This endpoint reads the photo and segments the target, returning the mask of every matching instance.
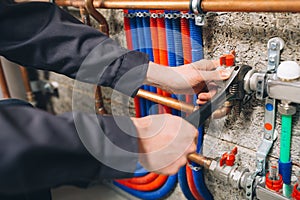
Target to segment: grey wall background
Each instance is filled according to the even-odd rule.
[[[216,59],[225,52],[234,49],[236,50],[238,63],[247,64],[257,69],[265,69],[267,62],[267,41],[271,38],[277,36],[282,38],[287,43],[282,53],[281,60],[292,60],[297,61],[300,65],[300,14],[286,13],[207,13],[207,22],[203,29],[203,35],[205,50],[205,58],[210,59]],[[261,141],[263,133],[263,102],[255,100],[253,100],[243,107],[240,117],[231,115],[219,120],[214,120],[207,126],[203,149],[204,155],[212,157],[220,156],[226,151],[230,151],[234,146],[238,146],[239,152],[237,162],[242,166],[254,171],[255,163],[255,153]],[[51,101],[54,113],[60,113],[73,110],[71,100],[73,89],[73,81],[63,76],[52,73],[51,72],[48,79],[59,82],[59,98],[53,97]],[[216,200],[231,199],[244,199],[244,192],[240,190],[235,190],[228,187],[221,182],[215,179],[210,173],[206,173],[206,183]],[[101,13],[105,15],[109,23],[112,38],[119,42],[122,46],[126,46],[126,43],[123,28],[123,15],[121,10],[100,10]],[[300,162],[300,128],[299,111],[294,117],[292,144],[292,154],[294,174],[299,170]],[[111,112],[111,102],[118,106],[115,112],[122,113],[122,109],[127,109],[123,104],[123,100],[122,96],[110,100],[111,90],[107,88],[103,88],[103,95],[105,106],[109,113]],[[82,102],[72,102],[83,107],[90,107],[86,100],[94,97],[94,93],[87,93],[83,84],[82,88],[77,88],[75,92],[81,93],[85,97]],[[167,198],[174,200],[185,199],[179,187],[177,187],[173,193]],[[278,139],[269,157],[278,159],[279,153]],[[280,116],[277,117],[277,129],[280,133]],[[130,107],[132,116],[134,114],[133,105],[131,101]],[[74,15],[78,15],[77,10],[70,10]]]

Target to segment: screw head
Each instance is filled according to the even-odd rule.
[[[294,115],[296,112],[296,107],[288,104],[286,104],[282,103],[278,105],[278,112],[283,115]]]
[[[271,48],[271,50],[276,50],[278,45],[277,44],[276,42],[271,42],[270,46]]]
[[[269,60],[272,64],[273,63],[276,61],[276,57],[278,56],[275,55],[271,55],[269,56]]]

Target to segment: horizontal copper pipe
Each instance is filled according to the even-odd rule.
[[[193,105],[185,103],[186,102],[179,101],[170,97],[167,97],[159,95],[155,93],[150,92],[142,89],[139,89],[137,96],[151,101],[159,104],[167,106],[174,109],[188,113],[192,113],[193,112],[195,108]]]
[[[165,10],[163,9],[172,10],[189,10],[189,1],[187,0],[174,0],[170,1],[156,0],[148,1],[150,0],[103,0],[102,3],[98,0],[97,2],[97,0],[93,2],[94,7],[96,8],[117,9],[158,9]],[[56,4],[62,6],[73,6],[77,7],[84,6],[84,1],[82,0],[56,0]]]
[[[202,2],[202,6],[201,6],[204,11],[223,12],[300,12],[300,1],[294,0],[203,0]]]
[[[209,169],[210,165],[211,165],[212,159],[196,153],[193,153],[188,155],[188,160],[189,160],[198,164],[203,167],[207,169]]]
[[[207,12],[211,11],[216,12],[300,12],[300,1],[290,0],[225,0],[203,0],[201,6],[203,11]],[[189,10],[190,0],[173,0],[169,1],[159,0],[151,0],[153,1],[145,0],[102,0],[104,1],[94,0],[93,4],[95,8],[118,9],[154,9],[181,10],[185,11]],[[84,0],[56,0],[56,4],[62,6],[69,6],[80,7],[85,5]]]
[[[1,62],[1,59],[0,61],[0,85],[2,92],[2,94],[3,98],[8,99],[6,98],[11,98],[11,97],[8,87],[7,83],[3,69]]]

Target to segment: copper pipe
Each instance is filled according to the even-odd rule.
[[[109,27],[107,22],[104,16],[95,9],[94,4],[94,0],[85,0],[85,6],[86,10],[83,11],[85,11],[87,10],[89,14],[91,14],[94,19],[99,23],[99,31],[109,36]],[[100,114],[105,114],[107,113],[104,107],[103,102],[102,95],[101,86],[96,86],[95,89],[95,108],[97,113]],[[82,14],[87,15],[86,11]],[[90,24],[87,25],[91,25],[89,21],[86,21]]]
[[[85,0],[86,4],[86,8],[91,15],[96,19],[99,24],[99,28],[100,32],[101,32],[107,35],[108,37],[109,35],[109,29],[108,24],[104,16],[95,9],[94,4],[93,5],[94,0]],[[101,4],[100,5],[101,7]]]
[[[86,7],[80,7],[79,10],[80,10],[81,20],[83,23],[89,26],[91,26],[90,17],[87,11]]]
[[[227,115],[231,112],[232,107],[232,103],[230,101],[226,101],[222,107],[218,109],[214,112],[213,111],[212,118],[213,119],[219,119],[226,116]]]
[[[300,12],[300,2],[293,0],[225,0],[203,0],[201,6],[202,10],[206,12],[212,11],[217,12],[221,11],[224,12]],[[104,0],[102,1],[94,1],[93,4],[95,8],[118,9],[158,9],[177,10],[188,11],[190,6],[190,0],[170,0],[172,1],[154,0],[151,1],[147,0]],[[62,6],[72,6],[76,7],[85,6],[83,0],[56,0],[56,4]]]
[[[186,102],[179,101],[170,97],[167,97],[159,95],[155,93],[150,92],[142,89],[139,89],[137,96],[151,101],[159,104],[164,105],[177,110],[189,113],[191,113],[193,112],[195,108],[193,105],[185,103]]]
[[[2,92],[2,94],[3,98],[8,99],[6,98],[11,98],[11,97],[8,87],[7,83],[3,69],[2,64],[0,59],[0,85]]]
[[[190,154],[188,156],[188,160],[189,160],[198,164],[203,167],[207,169],[209,169],[209,168],[211,164],[213,159],[205,157],[205,156],[195,153]]]
[[[170,1],[154,0],[151,1],[147,0],[104,0],[102,1],[94,1],[93,3],[95,8],[117,9],[156,9],[165,10],[163,9],[172,10],[189,10],[189,1],[187,0],[174,0]],[[56,4],[62,6],[70,6],[79,7],[83,5],[85,4],[80,0],[74,0],[76,1],[68,0],[56,0]]]
[[[23,80],[24,88],[25,86],[26,95],[28,102],[32,103],[33,105],[35,104],[34,95],[32,91],[32,88],[31,87],[29,78],[28,73],[26,68],[22,66],[19,66],[20,68],[21,75]]]
[[[221,0],[203,0],[202,3],[201,8],[202,6],[203,11],[224,12],[300,12],[300,1],[290,0],[225,0],[227,1]]]

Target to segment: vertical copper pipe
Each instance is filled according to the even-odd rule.
[[[79,9],[80,11],[81,19],[83,23],[89,26],[91,26],[90,17],[87,11],[86,7],[81,6]]]
[[[0,59],[0,86],[2,91],[3,97],[3,98],[8,99],[6,98],[11,98],[11,97],[8,87],[7,83],[3,69],[2,64]]]
[[[27,69],[25,67],[21,66],[19,66],[20,68],[21,75],[23,80],[24,88],[25,86],[26,95],[28,102],[32,103],[33,105],[35,104],[34,93],[33,95],[32,89],[31,87],[29,78]]]
[[[93,0],[85,0],[85,7],[87,10],[92,16],[99,24],[99,31],[109,36],[109,29],[108,24],[104,16],[95,9],[93,2]],[[101,86],[96,86],[95,89],[95,108],[97,113],[99,114],[103,114],[107,113],[104,107],[103,102],[102,95]]]
[[[95,9],[94,4],[93,5],[94,0],[85,0],[86,4],[86,7],[88,11],[92,16],[92,17],[96,19],[99,24],[99,28],[100,32],[101,32],[107,35],[108,37],[109,35],[109,29],[108,24],[104,16]],[[101,8],[101,3],[100,6]]]

